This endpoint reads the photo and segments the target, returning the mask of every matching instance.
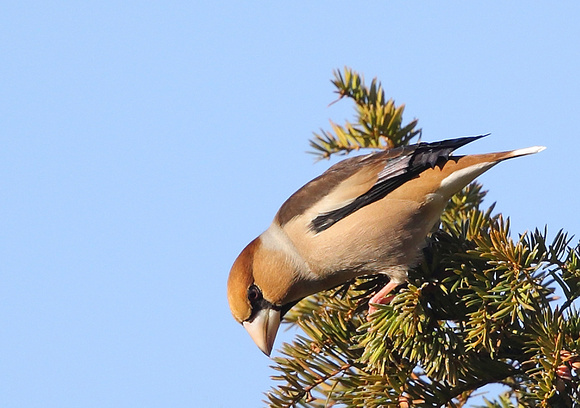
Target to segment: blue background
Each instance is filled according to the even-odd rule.
[[[491,136],[460,150],[467,153],[505,150],[536,145],[549,146],[542,154],[503,163],[479,179],[490,192],[486,203],[498,201],[498,210],[511,217],[514,233],[548,225],[552,234],[561,228],[579,234],[577,152],[580,82],[580,7],[577,2],[347,2],[339,1],[297,2],[59,1],[25,1],[0,3],[0,330],[0,406],[8,408],[51,407],[257,407],[271,385],[269,363],[240,326],[231,318],[224,291],[230,265],[244,245],[266,228],[284,198],[330,165],[305,154],[313,130],[328,129],[328,118],[340,123],[353,117],[351,104],[344,101],[327,107],[333,101],[332,70],[347,65],[371,78],[380,77],[389,96],[406,105],[405,121],[418,117],[425,141],[491,132]],[[292,333],[281,334],[276,344],[292,339]]]

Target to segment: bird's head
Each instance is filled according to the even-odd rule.
[[[228,280],[228,302],[234,318],[244,326],[256,344],[266,355],[270,355],[282,317],[297,301],[285,302],[294,280],[291,268],[283,254],[263,246],[259,236],[244,249],[233,264]]]

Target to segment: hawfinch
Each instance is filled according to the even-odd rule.
[[[228,279],[228,300],[233,317],[244,326],[256,344],[266,355],[270,355],[282,316],[302,298],[320,291],[332,288],[358,276],[380,273],[388,275],[390,282],[370,300],[371,304],[380,302],[388,293],[406,280],[408,269],[417,263],[421,249],[425,244],[425,238],[438,220],[449,199],[477,177],[501,161],[511,158],[540,152],[545,147],[532,147],[505,152],[462,156],[450,156],[454,150],[483,136],[475,136],[430,143],[421,143],[349,158],[334,165],[321,175],[300,188],[282,205],[268,229],[255,239],[243,250],[234,263]]]

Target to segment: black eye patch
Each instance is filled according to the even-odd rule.
[[[276,310],[281,312],[281,318],[296,304],[302,299],[291,302],[281,306],[274,305],[263,298],[263,294],[258,286],[253,284],[248,288],[247,297],[250,302],[252,310],[251,315],[248,321],[251,322],[259,311],[265,309],[271,309]]]
[[[248,320],[249,322],[253,321],[258,312],[264,309],[280,310],[280,307],[274,305],[263,298],[262,292],[258,286],[253,283],[248,289],[247,296],[250,303],[252,309],[250,317]]]

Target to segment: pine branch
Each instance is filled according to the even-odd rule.
[[[348,121],[342,126],[330,121],[331,131],[320,130],[320,134],[314,133],[314,139],[310,140],[310,146],[314,149],[313,154],[317,155],[319,159],[328,158],[333,154],[346,154],[352,151],[364,148],[385,149],[409,144],[412,139],[421,133],[421,129],[416,129],[418,121],[416,119],[402,126],[403,120],[404,105],[396,106],[393,99],[385,100],[384,89],[375,77],[369,86],[365,85],[364,78],[350,68],[345,67],[343,72],[335,70],[333,83],[339,96],[339,100],[346,97],[352,99],[355,103],[357,121],[353,124]]]
[[[496,383],[507,385],[511,390],[497,399],[485,402],[487,407],[580,407],[580,314],[576,305],[580,294],[580,245],[571,246],[572,237],[560,230],[551,241],[546,228],[511,238],[509,219],[494,213],[494,204],[481,210],[485,193],[479,183],[473,183],[451,199],[436,230],[430,235],[420,263],[409,271],[408,284],[401,288],[388,305],[382,305],[367,321],[368,299],[389,280],[383,274],[355,279],[337,288],[308,297],[295,306],[286,316],[287,323],[301,329],[305,335],[282,347],[283,356],[275,359],[273,367],[280,374],[273,377],[278,384],[266,395],[271,407],[412,407],[462,407],[481,386]],[[364,147],[387,148],[404,144],[421,132],[401,125],[403,108],[385,100],[384,91],[376,78],[367,88],[361,76],[346,68],[344,74],[336,71],[334,82],[340,98],[353,98],[357,115],[356,124],[332,125],[333,131],[311,142],[322,158]],[[564,297],[558,301],[556,291]]]

